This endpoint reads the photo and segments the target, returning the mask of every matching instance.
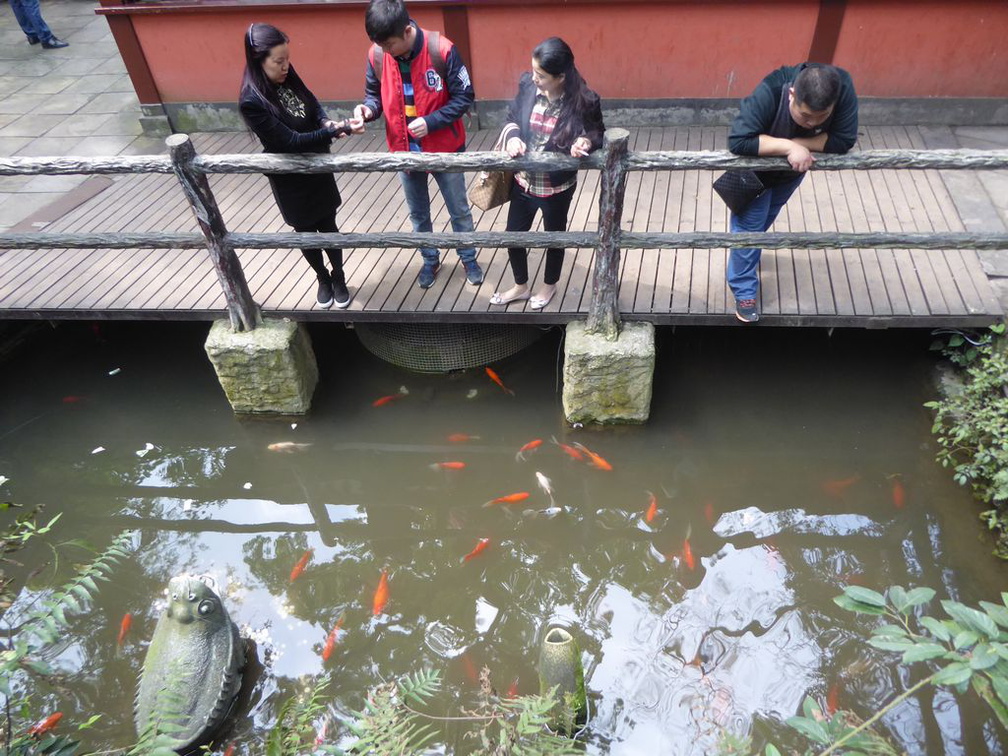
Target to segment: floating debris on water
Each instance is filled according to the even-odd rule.
[[[141,458],[145,456],[152,450],[155,448],[154,445],[149,442],[146,442],[144,448],[135,452],[136,455]]]
[[[248,482],[244,483],[243,488],[246,490],[251,490],[252,486],[252,482]]]
[[[478,394],[478,390],[474,388],[468,391],[466,395],[466,398],[471,400],[475,398]]]

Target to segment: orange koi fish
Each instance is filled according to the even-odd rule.
[[[654,519],[658,511],[657,500],[656,496],[651,491],[647,491],[649,498],[649,505],[645,515],[645,521],[650,524]]]
[[[525,461],[525,453],[537,449],[542,443],[542,439],[537,438],[523,445],[518,451],[515,457],[516,461]]]
[[[224,752],[223,756],[234,756],[235,752],[235,747],[233,743],[228,745]]]
[[[377,616],[382,613],[388,600],[388,581],[387,570],[383,570],[380,579],[378,586],[374,594],[373,601],[373,615]]]
[[[323,650],[322,655],[323,661],[328,661],[336,645],[339,631],[343,623],[344,616],[341,616],[338,620],[333,628],[328,635]]]
[[[56,712],[41,720],[34,725],[28,730],[28,734],[32,736],[40,736],[54,729],[56,725],[63,716],[62,712]]]
[[[481,439],[480,437],[463,433],[452,433],[447,438],[448,442],[452,444],[463,444]]]
[[[117,639],[117,645],[121,647],[132,624],[132,617],[130,613],[126,613],[122,618],[120,628]]]
[[[827,717],[832,717],[839,709],[838,701],[839,693],[839,684],[835,681],[828,689],[824,711]]]
[[[510,504],[519,502],[529,498],[530,494],[529,492],[519,492],[498,497],[487,502],[482,506],[487,507],[500,503],[505,504]]]
[[[583,461],[584,455],[576,449],[559,441],[553,436],[552,441],[557,445],[572,459],[576,461]]]
[[[704,505],[704,514],[705,518],[709,525],[714,525],[715,519],[715,514],[712,500],[707,500]]]
[[[605,471],[612,471],[613,467],[604,458],[588,449],[583,444],[578,443],[574,444],[589,458],[591,464],[598,469]]]
[[[488,546],[490,542],[489,538],[484,537],[479,539],[478,543],[476,545],[470,552],[463,557],[464,563],[469,561],[484,551]]]
[[[62,398],[62,402],[65,404],[73,404],[82,401],[83,397],[76,395],[67,395]]]
[[[313,554],[313,549],[307,549],[295,565],[290,574],[290,582],[292,583],[304,572],[309,560]]]
[[[395,394],[383,396],[371,402],[373,407],[379,407],[384,406],[392,402],[403,398],[406,394],[399,393]]]
[[[835,498],[840,498],[846,491],[849,487],[860,481],[861,476],[856,474],[847,478],[838,480],[831,480],[825,481],[822,485],[823,492],[828,495]]]
[[[442,469],[449,470],[460,470],[466,468],[466,463],[459,461],[447,461],[445,462],[439,462],[430,465],[430,468],[434,470]]]
[[[518,691],[518,685],[519,679],[517,676],[511,683],[508,689],[507,693],[507,697],[512,698],[517,698],[519,694]]]
[[[905,488],[898,474],[891,476],[891,488],[893,505],[897,509],[902,509],[905,505]]]
[[[496,372],[489,367],[485,367],[485,371],[489,378],[508,394],[514,397],[515,392],[507,387],[502,381]]]
[[[695,570],[695,560],[690,545],[689,538],[687,537],[684,542],[683,548],[681,554],[683,560],[689,570],[691,571]]]

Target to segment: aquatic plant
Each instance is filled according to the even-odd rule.
[[[951,334],[947,340],[938,340],[931,347],[939,349],[962,370],[960,384],[945,392],[943,398],[925,404],[936,412],[932,430],[942,448],[937,457],[942,466],[953,469],[954,480],[961,485],[970,486],[974,494],[982,503],[993,506],[981,514],[981,518],[998,537],[997,556],[1008,560],[1008,377],[1008,341],[1004,338],[1005,326],[998,323],[982,336],[974,337],[956,332]]]
[[[927,686],[946,687],[963,696],[971,688],[990,708],[1003,728],[1008,729],[1008,592],[1001,593],[1002,605],[981,600],[979,610],[951,600],[940,601],[946,617],[939,619],[926,613],[923,607],[935,597],[934,589],[922,587],[907,590],[900,586],[891,586],[883,593],[853,585],[833,600],[840,608],[860,614],[879,616],[887,621],[874,627],[868,643],[879,650],[902,654],[900,665],[927,664],[928,674],[887,703],[861,723],[848,710],[827,714],[811,696],[804,699],[802,715],[789,718],[786,723],[817,746],[807,752],[825,756],[836,753],[899,754],[883,737],[871,729],[887,714]],[[740,744],[730,739],[725,744],[724,754],[744,752],[733,750]],[[765,756],[780,756],[781,751],[771,744],[765,747]]]
[[[324,697],[331,682],[329,676],[325,675],[312,685],[301,695],[285,699],[281,705],[275,722],[267,737],[265,750],[266,756],[283,756],[306,753],[312,750],[316,742],[316,738],[314,722],[326,711]],[[323,752],[338,753],[328,748],[322,748]]]

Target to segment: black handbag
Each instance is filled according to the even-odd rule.
[[[740,213],[767,189],[757,174],[752,170],[729,170],[714,181],[713,188],[732,212],[736,214]]]

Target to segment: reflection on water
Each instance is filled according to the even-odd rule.
[[[725,329],[661,331],[652,418],[646,427],[572,430],[563,423],[557,386],[559,337],[555,331],[530,350],[495,367],[515,396],[507,395],[480,370],[449,376],[414,376],[375,360],[341,327],[317,327],[312,333],[322,375],[311,416],[294,420],[235,420],[201,350],[205,326],[103,325],[98,330],[67,324],[21,353],[0,377],[0,471],[5,499],[65,512],[54,540],[83,536],[100,545],[122,528],[136,531],[137,552],[52,656],[75,684],[52,695],[68,716],[105,715],[87,745],[108,749],[132,743],[131,694],[168,577],[185,571],[214,575],[233,618],[257,641],[266,669],[234,737],[255,753],[280,701],[326,668],[334,672],[335,713],[358,709],[370,684],[428,666],[444,672],[447,694],[434,707],[451,713],[474,704],[479,668],[488,665],[498,690],[536,691],[538,646],[548,622],[569,626],[579,635],[593,715],[587,749],[597,754],[711,753],[725,730],[797,749],[800,742],[776,723],[798,712],[803,696],[827,697],[865,717],[916,679],[892,666],[893,656],[866,647],[867,623],[831,603],[844,585],[926,585],[967,604],[997,597],[1005,576],[980,535],[974,502],[935,463],[928,411],[931,359],[921,334]],[[998,753],[1006,742],[975,697],[938,693],[906,703],[883,720],[901,748],[913,753]],[[581,443],[613,464],[608,472],[571,458],[552,438],[563,444]],[[373,615],[372,600],[383,570],[388,571],[388,603]],[[135,619],[126,645],[116,649],[119,620],[128,611]],[[320,657],[327,637],[342,617],[337,644],[327,664]],[[48,548],[35,544],[25,555],[29,567],[49,558]],[[409,394],[378,407],[371,404],[406,385]],[[291,581],[292,567],[311,548],[304,573]],[[483,505],[499,497],[527,493],[522,502]],[[536,438],[546,442],[516,458],[517,450]],[[445,737],[462,751],[465,742],[452,732]],[[464,560],[485,537],[486,550]],[[648,521],[650,491],[658,510]]]

